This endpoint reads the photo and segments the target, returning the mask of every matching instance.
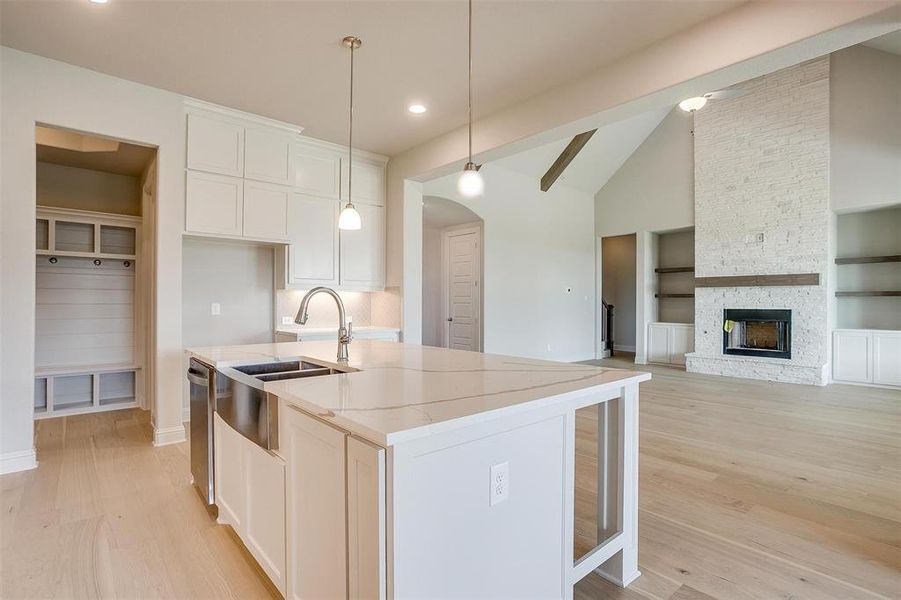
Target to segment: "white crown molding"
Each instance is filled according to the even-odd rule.
[[[139,225],[142,223],[142,217],[130,215],[117,215],[106,213],[85,210],[53,207],[38,205],[36,207],[36,214],[38,218],[44,218],[51,217],[58,218],[62,217],[81,222],[95,222],[114,225],[120,224]]]
[[[186,441],[187,440],[185,429],[183,425],[173,426],[175,427],[161,428],[154,427],[153,436],[153,446],[157,447],[174,444]]]
[[[38,464],[37,462],[35,448],[29,450],[10,452],[0,455],[0,475],[33,469],[37,468]]]
[[[283,129],[298,135],[305,129],[302,126],[285,122],[223,106],[193,98],[185,97],[184,103],[189,110],[213,112],[229,117],[243,120],[254,124]]]
[[[347,152],[347,146],[303,135],[298,137],[297,142],[301,145],[338,154],[344,156]],[[355,163],[358,160],[383,167],[388,164],[389,157],[364,150],[358,148],[354,148],[354,153]]]

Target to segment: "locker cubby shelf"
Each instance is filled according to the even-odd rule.
[[[36,371],[34,409],[36,419],[138,407],[139,402],[136,394],[137,374],[140,368],[135,366],[127,367],[120,365],[100,365],[94,368],[88,367],[55,368]]]
[[[141,221],[140,217],[47,207],[39,207],[36,219],[36,254],[44,256],[57,256],[135,260],[138,252]]]

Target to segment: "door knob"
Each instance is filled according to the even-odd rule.
[[[448,322],[452,322],[453,320],[453,318],[452,317],[448,317],[447,320]]]

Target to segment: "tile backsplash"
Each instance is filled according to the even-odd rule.
[[[339,291],[348,317],[353,319],[354,327],[376,326],[400,328],[400,288],[388,288],[382,292],[361,292]],[[327,294],[318,294],[310,303],[307,327],[316,328],[337,326],[337,309],[333,300]],[[293,319],[299,307],[301,300],[308,290],[279,290],[276,294],[275,327],[280,326],[282,317],[289,316]]]

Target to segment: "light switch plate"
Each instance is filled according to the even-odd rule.
[[[292,325],[294,322],[293,318],[289,316],[282,316],[281,319],[281,324],[284,325]]]
[[[221,307],[220,303],[214,303],[216,302],[212,303],[211,303],[210,307],[211,315],[220,315],[221,313]]]
[[[496,505],[508,499],[510,491],[509,483],[509,462],[504,462],[492,466],[490,469],[490,506]]]

